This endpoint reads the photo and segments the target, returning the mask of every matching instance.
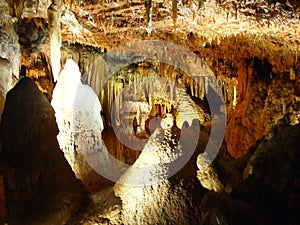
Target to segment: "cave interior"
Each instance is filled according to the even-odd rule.
[[[50,225],[55,224],[78,225],[152,225],[157,224],[186,225],[300,225],[300,0],[83,0],[0,0],[0,144],[0,224],[19,225]]]

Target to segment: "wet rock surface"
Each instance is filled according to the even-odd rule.
[[[2,172],[4,179],[6,221],[10,224],[64,224],[71,216],[88,202],[87,192],[80,181],[76,178],[59,147],[56,137],[58,130],[55,119],[53,109],[48,101],[30,78],[23,78],[17,84],[7,95],[4,111],[2,118],[1,131],[2,150],[1,155]]]

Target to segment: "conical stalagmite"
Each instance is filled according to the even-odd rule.
[[[87,194],[81,182],[76,179],[72,170],[59,147],[56,137],[58,133],[58,128],[55,120],[54,111],[47,99],[39,90],[33,81],[29,78],[23,78],[17,84],[7,95],[4,111],[2,117],[1,136],[3,148],[1,154],[2,171],[4,176],[4,182],[6,202],[6,217],[9,224],[64,224],[87,200]]]

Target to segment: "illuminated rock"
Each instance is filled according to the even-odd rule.
[[[222,183],[219,178],[218,174],[213,167],[210,166],[211,162],[211,161],[207,155],[206,153],[203,153],[199,155],[197,159],[197,166],[199,170],[197,172],[197,177],[199,180],[202,186],[208,189],[208,190],[212,190],[216,192],[222,192],[224,191],[224,187]]]
[[[69,59],[67,60],[64,68],[60,74],[60,77],[54,90],[53,94],[53,98],[51,103],[55,110],[57,123],[60,131],[57,137],[60,147],[64,153],[66,158],[74,171],[77,178],[81,179],[87,186],[95,185],[95,183],[103,183],[103,178],[98,175],[89,165],[86,161],[85,156],[88,154],[100,153],[101,159],[99,163],[109,163],[108,156],[108,152],[102,140],[101,133],[103,129],[103,124],[100,114],[101,106],[97,96],[94,92],[91,87],[82,84],[80,80],[81,76],[78,66],[74,61]]]
[[[191,191],[190,187],[199,187],[197,195],[201,197],[201,187],[196,180],[195,171],[196,173],[195,163],[190,161],[185,165],[180,165],[184,168],[177,174],[171,178],[169,178],[171,172],[178,164],[172,164],[175,160],[181,158],[183,149],[179,143],[178,149],[173,148],[178,142],[176,137],[180,129],[172,127],[173,120],[166,118],[161,121],[161,127],[157,128],[149,139],[137,161],[123,175],[114,187],[115,195],[120,198],[122,202],[121,221],[125,224],[199,224],[201,218],[195,197]]]
[[[61,63],[60,61],[61,57],[60,49],[62,44],[61,23],[61,4],[62,4],[61,0],[54,0],[53,2],[48,9],[49,28],[50,44],[50,50],[51,64],[52,72],[54,77],[54,81],[57,81],[58,77],[60,71]]]
[[[14,83],[13,80],[13,76],[17,77],[18,79],[19,75],[19,70],[21,53],[20,52],[20,46],[18,42],[18,38],[16,32],[12,29],[6,29],[6,30],[1,27],[0,30],[0,50],[1,48],[0,57],[0,66],[1,70],[0,83],[0,92],[4,95],[12,88]],[[2,23],[3,21],[0,20]]]
[[[6,207],[6,219],[9,224],[64,224],[74,212],[84,205],[87,198],[87,193],[80,181],[76,179],[71,169],[60,150],[56,137],[58,130],[54,115],[54,111],[46,98],[38,89],[34,82],[29,78],[22,78],[10,92],[8,92],[2,119],[1,134],[2,145],[1,160],[5,191]]]

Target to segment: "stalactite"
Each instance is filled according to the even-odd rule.
[[[6,0],[7,4],[8,2],[9,8],[9,12],[12,17],[17,17],[19,20],[21,17],[23,12],[25,0]]]
[[[194,81],[192,77],[190,79],[190,85],[191,95],[194,96]]]
[[[147,29],[146,27],[148,34],[149,35],[150,35],[152,31],[152,18],[153,4],[152,0],[145,0],[144,3],[145,3],[146,13]]]
[[[61,56],[60,49],[62,44],[61,27],[61,4],[62,4],[61,0],[53,0],[53,1],[48,10],[49,29],[50,43],[50,55],[52,68],[53,78],[54,76],[54,81],[57,81],[60,70],[60,64]]]
[[[204,80],[205,94],[208,94],[209,84],[208,78],[209,79],[206,75],[204,78],[206,78]]]
[[[233,103],[233,107],[235,107],[237,103],[237,93],[236,86],[234,86],[234,92]]]
[[[172,77],[172,80],[169,80],[170,91],[169,95],[170,93],[170,105],[173,104],[173,97],[174,99],[173,93],[175,85],[175,83]],[[168,109],[169,113],[171,109]]]
[[[107,82],[107,92],[106,90],[107,96],[106,112],[106,115],[108,119],[109,126],[111,126],[110,116],[111,114],[111,107],[110,107],[112,104],[113,93],[112,86],[112,82],[113,81],[109,80]]]
[[[174,31],[176,31],[177,14],[177,0],[172,0],[172,16],[174,28]]]
[[[204,79],[202,75],[199,80],[199,96],[203,101],[204,95],[204,88],[203,81]]]
[[[101,92],[100,97],[100,101],[102,105],[104,105],[104,101],[105,91],[105,87],[102,87],[101,91],[100,94]],[[101,87],[102,85],[102,80],[101,82]]]
[[[164,63],[160,62],[159,65],[159,75],[163,77],[164,75]]]
[[[199,78],[197,77],[198,78],[194,78],[196,79],[195,86],[195,97],[197,97],[198,99],[199,95],[199,86],[198,81],[199,83]]]
[[[116,121],[113,121],[115,125],[120,125],[120,99],[119,92],[118,88],[119,88],[117,83],[116,82],[113,86],[113,91],[114,95],[113,97],[115,106],[114,109],[115,110],[114,113],[114,120]]]
[[[133,76],[134,82],[133,81],[134,89],[134,100],[136,100],[137,92],[137,81],[136,76]]]
[[[243,101],[246,97],[246,95],[249,83],[252,78],[253,69],[254,63],[254,57],[249,64],[246,62],[241,62],[238,66],[238,89],[239,93],[238,94],[241,101]]]
[[[226,103],[228,99],[227,98],[227,89],[226,85],[224,81],[222,81],[221,84],[221,89],[223,93],[222,92],[224,99],[224,100]]]

